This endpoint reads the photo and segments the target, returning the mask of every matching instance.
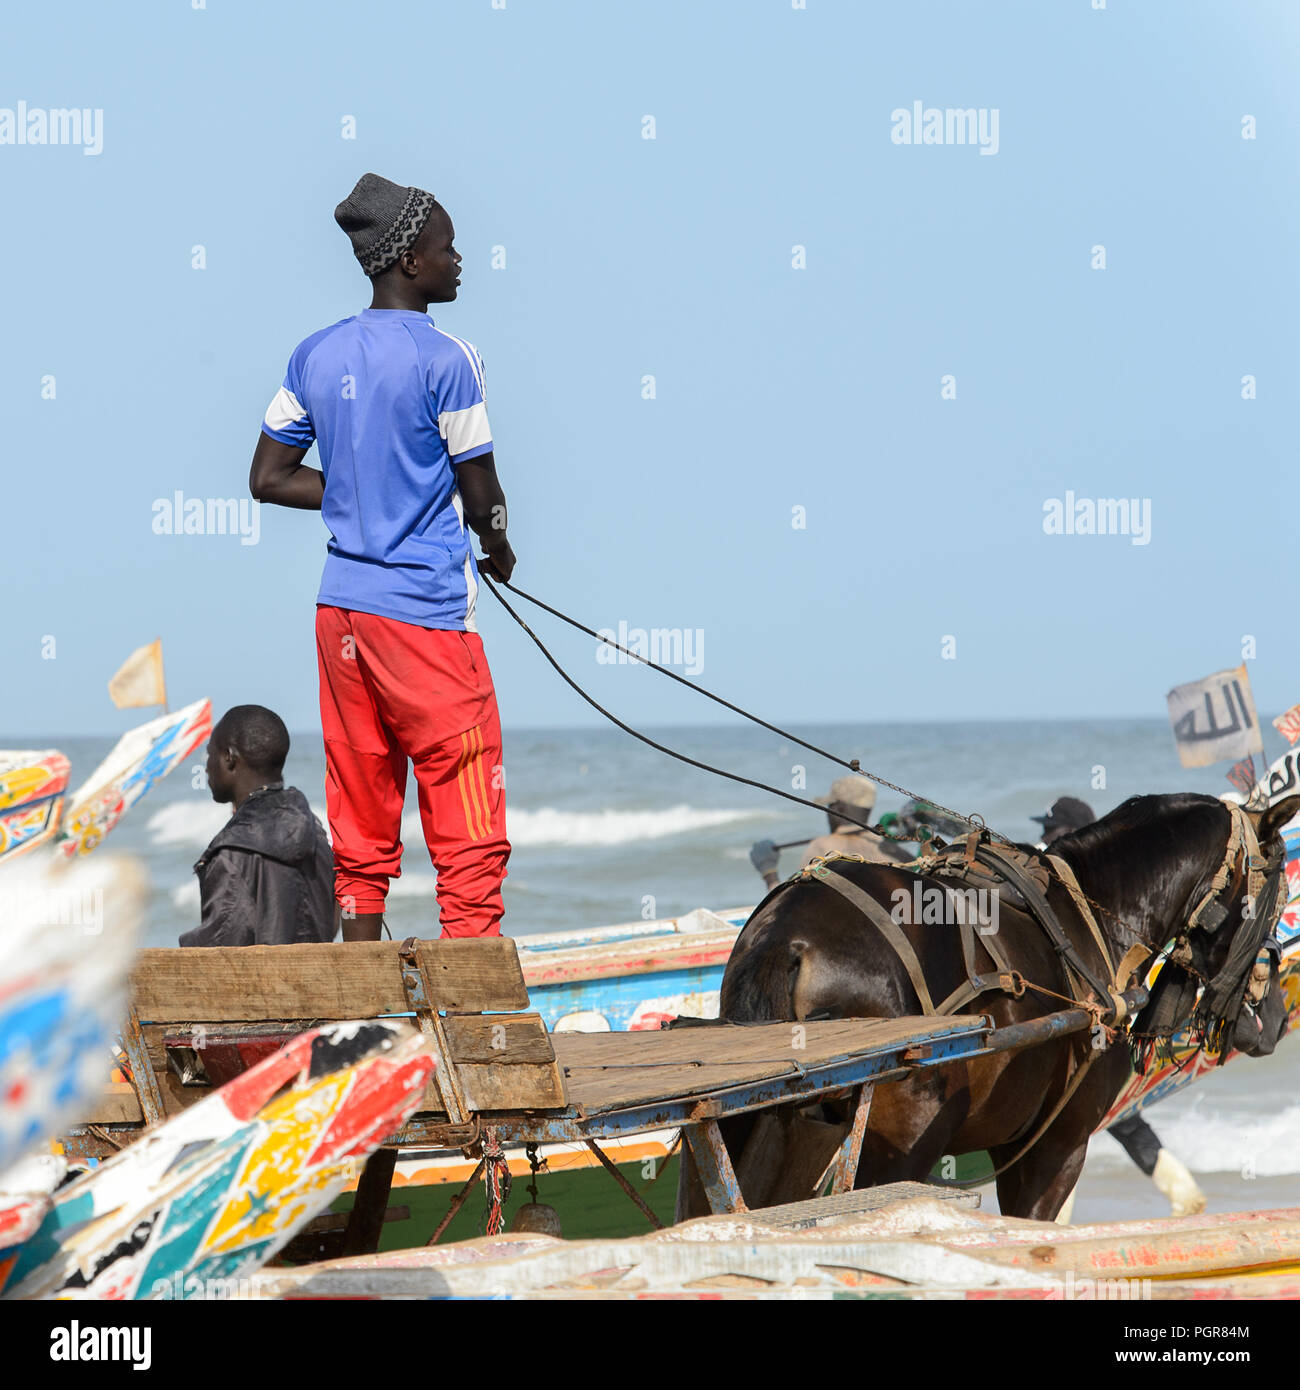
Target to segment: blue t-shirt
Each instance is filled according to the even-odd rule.
[[[419,311],[368,309],[309,336],[293,351],[283,384],[267,410],[262,429],[274,439],[304,449],[317,442],[325,481],[322,515],[330,534],[318,603],[371,613],[430,628],[473,631],[478,572],[457,486],[455,465],[493,450],[485,403],[483,361],[474,346],[439,329]]]

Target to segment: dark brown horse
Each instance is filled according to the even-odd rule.
[[[1163,968],[1150,1004],[1131,1024],[1134,1038],[1167,1033],[1191,1020],[1209,1045],[1258,1055],[1271,1052],[1287,1023],[1280,988],[1272,987],[1262,1001],[1245,998],[1258,947],[1269,936],[1285,899],[1281,829],[1300,809],[1299,795],[1250,818],[1260,849],[1252,864],[1246,848],[1233,852],[1235,819],[1226,804],[1207,795],[1132,797],[1097,823],[1053,843],[1051,852],[1069,864],[1107,942],[1111,967],[1137,942],[1156,953],[1177,940],[1179,949]],[[1079,1177],[1089,1138],[1129,1078],[1132,1059],[1122,1037],[1099,1054],[1068,1100],[1025,1154],[1016,1158],[1024,1143],[1049,1116],[1099,1035],[1095,1032],[920,1072],[875,1090],[856,1186],[925,1177],[944,1156],[988,1150],[996,1167],[1012,1163],[996,1180],[1000,1208],[1007,1215],[1052,1220]],[[903,961],[868,917],[835,888],[811,876],[776,889],[747,921],[727,965],[721,989],[721,1016],[735,1022],[914,1015],[925,1011]],[[912,921],[896,905],[921,900],[917,885],[944,893],[944,883],[896,866],[840,861],[839,872],[901,920],[935,1001],[960,987],[967,974],[955,926]],[[1066,997],[1072,992],[1057,950],[1025,909],[1003,900],[994,925],[1005,961],[1027,981]],[[1021,997],[992,990],[961,1006],[962,1013],[987,1013],[1000,1028],[1068,1007],[1062,1000],[1028,988]],[[1047,895],[1049,905],[1094,978],[1111,974],[1076,902],[1054,873]],[[724,1135],[745,1187],[756,1121],[747,1115],[726,1122]],[[679,1214],[704,1211],[690,1172],[684,1172]],[[999,969],[981,939],[975,962],[981,974]],[[810,1196],[766,1183],[767,1201]],[[798,1155],[787,1153],[781,1163],[799,1170]],[[816,1119],[842,1120],[831,1105]]]

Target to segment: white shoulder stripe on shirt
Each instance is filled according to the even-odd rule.
[[[459,411],[442,411],[438,417],[438,430],[446,443],[449,456],[454,458],[472,449],[491,442],[491,433],[485,403],[478,402]]]
[[[465,341],[434,326],[435,330],[457,344],[469,362],[477,384],[480,394],[485,397],[484,376],[481,359],[478,354],[476,349]]]
[[[270,403],[264,417],[264,425],[271,430],[283,430],[303,418],[307,413],[294,394],[282,386]]]

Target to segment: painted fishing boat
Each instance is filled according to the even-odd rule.
[[[145,872],[132,860],[110,857],[67,866],[30,859],[0,870],[0,1191],[9,1166],[76,1119],[103,1089],[106,1058],[126,1007],[126,983],[148,894]]]
[[[55,841],[56,849],[65,859],[83,856],[94,850],[121,819],[151,788],[206,742],[212,730],[211,703],[205,698],[173,713],[166,714],[128,731],[70,799]]]
[[[1059,1301],[1147,1301],[1155,1299],[1300,1298],[1300,1208],[1066,1227],[981,1212],[975,1193],[944,1193],[909,1182],[735,1215],[709,1216],[636,1238],[566,1241],[534,1233],[333,1260],[293,1269],[265,1270],[252,1280],[251,1296],[267,1298],[393,1298],[634,1299],[667,1297],[716,1299],[959,1298]]]
[[[362,1161],[418,1109],[435,1066],[422,1035],[403,1019],[333,1024],[300,1034],[285,1047],[54,1194],[38,1226],[16,1250],[0,1251],[0,1274],[8,1272],[3,1297],[150,1299],[227,1297],[357,1177]]]
[[[51,839],[57,831],[62,816],[70,767],[67,757],[57,750],[0,750],[0,861],[11,861]]]
[[[738,934],[754,908],[744,907],[715,912],[701,908],[674,918],[620,924],[588,930],[530,934],[518,938],[519,957],[532,1008],[541,1013],[551,1031],[654,1030],[678,1016],[717,1017],[722,972]]]
[[[0,1290],[2,1290],[17,1258],[17,1250],[35,1234],[52,1208],[56,1190],[69,1174],[68,1160],[59,1154],[32,1154],[6,1170],[2,1178],[3,1188],[0,1192]]]

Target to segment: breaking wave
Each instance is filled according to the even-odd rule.
[[[1290,1105],[1276,1113],[1257,1117],[1211,1113],[1198,1103],[1181,1114],[1149,1110],[1145,1117],[1158,1135],[1162,1145],[1178,1156],[1193,1173],[1232,1172],[1266,1178],[1300,1172],[1300,1105]],[[1088,1161],[1114,1165],[1131,1165],[1126,1154],[1112,1137],[1097,1137],[1090,1151]],[[1249,1060],[1242,1059],[1233,1065],[1250,1066]]]
[[[211,799],[190,801],[178,801],[160,807],[153,812],[146,825],[151,844],[160,848],[175,848],[186,847],[202,851],[230,817],[229,807],[211,801]],[[311,808],[328,833],[328,820],[324,807],[313,804]]]
[[[152,844],[159,847],[192,846],[203,849],[229,818],[229,808],[206,799],[196,799],[192,801],[177,801],[160,807],[150,816],[146,827]]]
[[[507,827],[510,840],[514,847],[557,845],[570,847],[611,846],[645,840],[656,840],[748,820],[769,818],[768,813],[733,809],[707,810],[681,804],[662,810],[636,810],[564,811],[549,807],[532,810],[515,808],[507,805]],[[418,813],[409,813],[403,818],[402,832],[405,845],[421,844],[423,839]]]

